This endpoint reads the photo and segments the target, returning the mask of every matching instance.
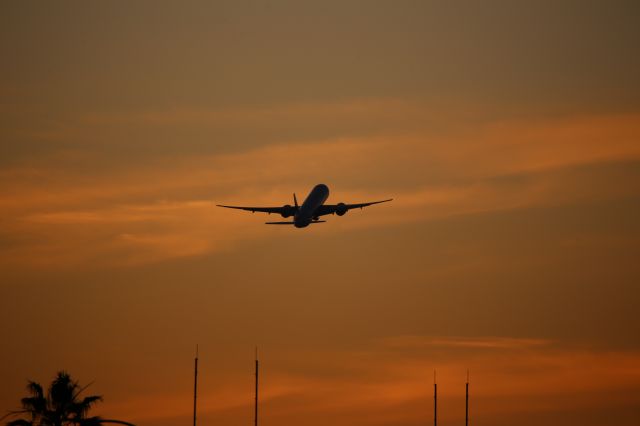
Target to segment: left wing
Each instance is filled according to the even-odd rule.
[[[319,206],[316,212],[315,216],[320,216],[330,214],[336,214],[341,215],[345,214],[348,210],[359,208],[361,209],[368,206],[388,202],[394,199],[386,199],[386,200],[370,202],[353,204],[349,204],[341,203],[333,205],[328,204]]]

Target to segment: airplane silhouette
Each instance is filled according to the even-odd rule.
[[[339,203],[334,205],[324,204],[329,195],[329,188],[323,184],[317,184],[311,191],[302,204],[299,207],[295,193],[293,194],[294,202],[294,207],[288,204],[281,207],[249,207],[222,205],[216,205],[219,207],[244,210],[254,212],[274,213],[279,214],[284,218],[293,217],[293,221],[264,222],[270,225],[293,225],[297,228],[302,228],[314,223],[322,223],[327,221],[319,220],[320,216],[331,214],[336,214],[342,216],[351,209],[359,208],[361,209],[367,206],[392,201],[392,199],[364,203],[352,204]]]

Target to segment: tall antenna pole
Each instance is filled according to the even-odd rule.
[[[256,345],[255,354],[255,400],[254,421],[254,426],[258,426],[258,375],[259,371],[258,350]]]
[[[197,388],[198,366],[198,345],[196,345],[196,354],[194,362],[194,392],[193,413],[193,426],[196,426],[196,418],[197,396]]]
[[[468,426],[469,416],[469,370],[467,370],[466,392],[466,397],[465,416],[465,426]]]
[[[437,426],[437,387],[436,376],[436,372],[434,369],[434,426]]]

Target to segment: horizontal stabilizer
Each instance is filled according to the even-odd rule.
[[[274,225],[294,225],[294,222],[265,222],[265,224]],[[323,220],[317,220],[315,221],[311,221],[310,224],[319,223],[323,223],[327,221]]]

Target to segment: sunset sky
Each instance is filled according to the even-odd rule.
[[[0,364],[0,412],[18,408],[28,379],[47,384],[61,368],[105,398],[93,414],[130,421],[139,426],[191,425],[194,346],[200,347],[199,425],[247,426],[252,423],[254,346],[261,353],[261,426],[417,426],[431,423],[433,371],[438,370],[440,425],[463,425],[465,372],[471,373],[471,425],[637,426],[640,406],[640,2],[629,1],[240,1],[5,1],[0,4]],[[277,217],[216,208],[216,204],[281,206],[302,199],[317,182],[330,186],[330,204],[394,198],[394,202],[355,211],[303,229],[262,224]]]

